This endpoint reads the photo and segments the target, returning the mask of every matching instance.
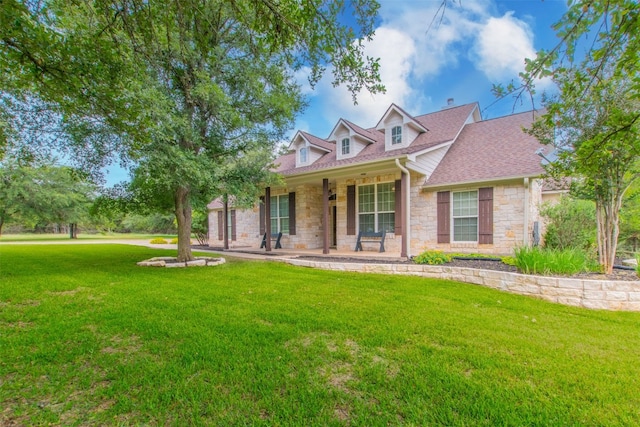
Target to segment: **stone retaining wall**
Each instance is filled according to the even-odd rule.
[[[522,295],[530,296],[556,303],[593,309],[632,311],[640,311],[640,281],[610,281],[538,276],[489,270],[444,266],[438,266],[407,264],[384,264],[330,263],[291,258],[284,261],[293,265],[331,270],[408,275],[451,280],[474,284]]]

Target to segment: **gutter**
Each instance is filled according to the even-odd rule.
[[[405,250],[406,256],[409,260],[411,257],[411,238],[410,209],[410,171],[406,167],[401,164],[399,159],[397,157],[395,161],[397,167],[406,175],[406,179],[404,191],[405,199],[405,205],[406,209],[404,209],[405,220],[404,223],[405,227],[403,231],[405,236]]]

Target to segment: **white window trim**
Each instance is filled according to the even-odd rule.
[[[282,227],[281,220],[284,219],[289,219],[289,211],[288,209],[284,216],[280,212],[280,198],[286,197],[288,200],[289,196],[288,194],[282,194],[280,195],[272,195],[271,198],[270,204],[272,207],[275,199],[276,212],[275,216],[271,215],[270,218],[271,221],[276,220],[276,228],[277,229],[273,230],[273,225],[272,228],[271,233],[279,233],[281,230],[283,234],[289,234],[290,229],[286,231],[287,232],[282,231]]]
[[[387,213],[393,213],[395,220],[395,215],[396,207],[394,198],[394,209],[390,211],[378,211],[378,186],[382,184],[391,184],[392,190],[395,190],[395,183],[391,181],[382,182],[369,184],[362,184],[357,186],[356,203],[356,216],[357,220],[356,229],[360,233],[360,214],[374,214],[374,228],[375,232],[380,232],[379,223],[379,215]],[[374,187],[374,211],[372,212],[360,213],[360,188],[367,186],[371,186],[372,184]]]
[[[346,137],[348,138],[343,138],[341,141],[341,154],[344,156],[349,155],[351,152],[350,147],[351,149],[351,145],[350,142],[351,142],[350,138]],[[346,151],[345,149],[346,147]]]
[[[299,149],[299,161],[301,165],[307,164],[309,160],[309,148],[305,146],[304,146]],[[304,153],[304,158],[303,156]]]
[[[450,241],[453,243],[477,243],[479,239],[479,189],[465,189],[467,190],[451,191],[451,232],[451,237]],[[469,193],[474,191],[476,194],[476,215],[455,216],[454,213],[455,210],[454,205],[454,194],[465,193]],[[455,240],[455,219],[464,219],[466,218],[476,218],[476,236],[475,240]]]
[[[403,143],[403,130],[401,125],[396,125],[391,128],[391,144],[392,146],[399,145]],[[395,132],[397,128],[400,132],[399,137],[399,141],[396,142],[395,139],[398,137],[397,132],[395,136],[394,134],[394,130]]]

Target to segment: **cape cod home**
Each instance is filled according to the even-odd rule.
[[[232,204],[226,207],[217,199],[209,205],[209,246],[223,246],[225,239],[229,248],[250,248],[319,249],[328,254],[331,250],[354,251],[360,238],[363,251],[381,251],[407,257],[431,249],[455,252],[510,254],[515,246],[530,244],[537,237],[540,205],[545,199],[554,197],[555,191],[546,191],[541,176],[544,171],[541,164],[543,149],[537,140],[522,131],[535,119],[532,111],[483,121],[477,102],[459,106],[451,106],[429,114],[414,116],[393,103],[374,127],[366,128],[340,118],[326,139],[301,131],[296,132],[289,146],[290,152],[274,161],[285,183],[279,188],[265,188],[264,198],[252,209],[235,209]],[[272,235],[275,240],[262,239]]]

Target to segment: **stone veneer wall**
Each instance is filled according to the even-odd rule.
[[[230,248],[253,246],[257,248],[260,246],[261,238],[259,227],[259,210],[257,206],[251,209],[236,209],[236,236],[237,240],[233,241],[229,235],[229,244]],[[208,222],[209,226],[209,246],[222,246],[224,242],[218,239],[218,210],[213,210],[209,212]]]
[[[481,245],[476,242],[465,243],[467,242],[443,244],[437,243],[437,190],[413,195],[411,219],[413,227],[412,236],[412,249],[416,254],[428,249],[452,252],[496,254],[509,255],[513,253],[513,247],[523,244],[524,226],[524,209],[525,191],[531,191],[531,184],[529,190],[525,189],[523,183],[518,184],[502,185],[493,186],[493,216],[494,224],[493,237],[494,243],[489,245]],[[537,208],[532,206],[529,215],[529,224],[538,219]],[[455,191],[474,190],[479,187],[456,188]],[[532,201],[536,195],[535,191],[529,194]]]
[[[330,263],[291,258],[280,260],[293,265],[331,270],[420,276],[424,277],[451,280],[474,284],[512,293],[529,296],[560,304],[595,309],[630,311],[640,311],[640,281],[610,281],[538,276],[468,268],[406,264],[367,264],[334,262]]]

